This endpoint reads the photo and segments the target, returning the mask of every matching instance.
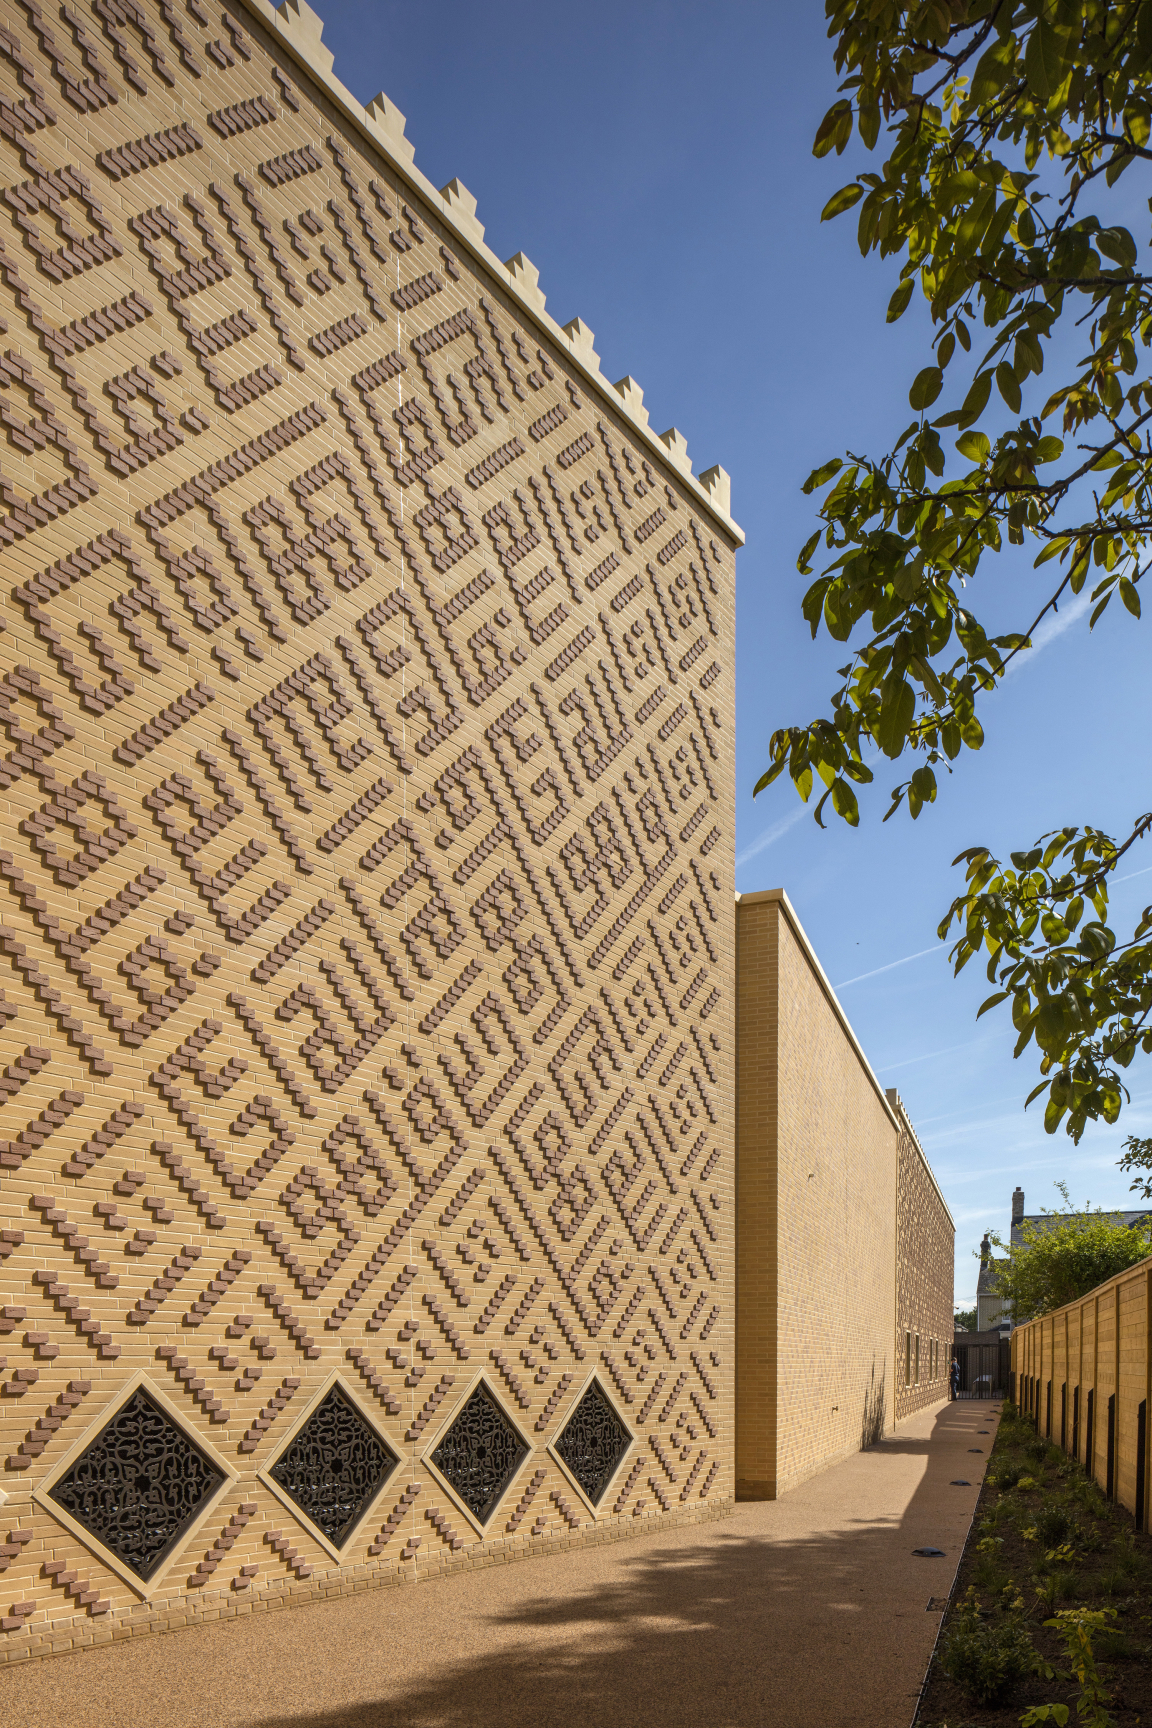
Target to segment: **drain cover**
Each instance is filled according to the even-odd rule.
[[[927,1546],[917,1548],[912,1551],[913,1555],[923,1557],[944,1557],[944,1551],[936,1547]]]
[[[982,1449],[976,1448],[968,1449],[969,1453],[974,1453],[982,1456]]]
[[[956,1486],[971,1486],[972,1484],[968,1481],[964,1479],[953,1479],[950,1484]]]

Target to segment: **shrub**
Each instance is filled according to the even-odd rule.
[[[992,1486],[1003,1493],[1016,1486],[1024,1472],[1023,1466],[1017,1462],[1006,1461],[997,1467],[992,1476]]]
[[[1097,1634],[1094,1642],[1098,1655],[1107,1660],[1121,1659],[1130,1656],[1132,1652],[1126,1632],[1118,1627],[1107,1626],[1101,1629]]]
[[[1036,1515],[1035,1524],[1038,1535],[1047,1545],[1055,1546],[1065,1541],[1071,1528],[1071,1521],[1067,1513],[1059,1506],[1053,1505],[1044,1508]]]
[[[970,1588],[958,1610],[954,1627],[945,1642],[940,1660],[942,1669],[978,1703],[987,1704],[997,1701],[1034,1667],[1034,1653],[1030,1636],[1015,1614],[995,1621],[982,1621],[974,1587]]]
[[[1122,1563],[1110,1566],[1099,1574],[1098,1586],[1102,1594],[1109,1596],[1121,1596],[1130,1586],[1130,1569]]]
[[[1055,1613],[1059,1603],[1072,1595],[1076,1581],[1075,1572],[1053,1568],[1042,1582],[1038,1583],[1036,1592],[1038,1601],[1048,1613]]]
[[[1026,1454],[1031,1458],[1037,1461],[1044,1461],[1047,1457],[1050,1449],[1048,1441],[1040,1437],[1035,1437],[1025,1447]]]
[[[1070,1498],[1088,1514],[1095,1519],[1102,1520],[1110,1519],[1111,1515],[1109,1504],[1095,1481],[1087,1476],[1081,1476],[1071,1483],[1068,1492]]]

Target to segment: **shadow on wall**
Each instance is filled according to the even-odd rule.
[[[876,1379],[875,1359],[872,1367],[871,1384],[865,1393],[861,1430],[861,1449],[866,1449],[879,1443],[884,1438],[886,1409],[885,1382],[885,1369],[882,1368],[878,1385]]]

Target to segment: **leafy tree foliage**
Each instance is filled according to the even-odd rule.
[[[1088,1205],[1081,1211],[1073,1211],[1065,1185],[1058,1184],[1066,1210],[1047,1212],[1042,1222],[1026,1222],[1020,1230],[1021,1242],[1006,1241],[994,1232],[990,1236],[991,1245],[1006,1252],[1006,1259],[993,1263],[997,1295],[1012,1306],[1016,1323],[1045,1314],[1085,1295],[1110,1278],[1152,1255],[1152,1228],[1145,1224],[1130,1228],[1116,1215]]]
[[[1127,1172],[1140,1169],[1152,1170],[1152,1138],[1143,1138],[1130,1136],[1124,1141],[1125,1151],[1120,1163],[1120,1170]],[[1131,1185],[1132,1191],[1138,1191],[1141,1198],[1152,1201],[1152,1177],[1138,1177]]]
[[[1152,0],[825,0],[842,94],[819,126],[814,153],[843,152],[854,132],[870,152],[883,137],[887,159],[834,193],[822,218],[856,209],[860,251],[902,260],[887,319],[900,319],[918,288],[932,317],[931,358],[910,384],[913,419],[888,454],[829,459],[807,479],[822,521],[799,555],[801,574],[811,574],[819,545],[832,555],[807,591],[802,608],[810,627],[852,647],[824,717],[774,732],[758,792],[787,770],[805,801],[822,781],[817,821],[827,805],[853,826],[860,818],[856,788],[874,779],[865,755],[907,761],[911,773],[894,788],[888,816],[905,804],[913,818],[938,795],[937,773],[985,739],[979,712],[1048,612],[1089,585],[1093,625],[1115,598],[1137,620],[1152,531],[1152,276],[1141,271],[1135,237],[1117,218],[1152,155]],[[1091,826],[1065,826],[1001,860],[979,845],[961,854],[967,881],[939,928],[956,926],[955,971],[984,950],[994,991],[979,1012],[1010,999],[1019,1055],[1036,1040],[1050,1133],[1062,1123],[1077,1141],[1089,1119],[1115,1120],[1127,1095],[1122,1076],[1138,1051],[1152,1051],[1152,907],[1123,936],[1108,925],[1108,883],[1122,857],[1152,826],[1152,813],[1134,810],[1129,835],[1117,839]],[[1002,547],[1030,542],[1054,576],[1048,601],[1016,631],[989,636],[965,591]],[[1073,339],[1085,352],[1041,386],[1042,373]]]
[[[975,1331],[977,1311],[975,1307],[967,1309],[955,1309],[954,1314],[954,1325],[957,1330]]]

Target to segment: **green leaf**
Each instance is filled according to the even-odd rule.
[[[821,214],[820,220],[825,221],[833,218],[854,206],[864,194],[864,187],[858,182],[852,182],[839,189],[828,201]]]
[[[1035,461],[1039,466],[1056,460],[1062,455],[1064,446],[1063,441],[1055,436],[1045,436],[1039,440],[1033,452]]]
[[[971,101],[978,107],[987,102],[1003,88],[1011,73],[1015,52],[1014,38],[1009,34],[994,43],[979,60],[971,84]]]
[[[1063,79],[1063,58],[1060,39],[1050,24],[1041,17],[1030,35],[1025,52],[1024,69],[1029,87],[1045,104],[1056,91]]]
[[[1124,126],[1126,131],[1136,145],[1141,148],[1147,145],[1150,132],[1150,119],[1149,110],[1146,104],[1132,102],[1124,111]]]
[[[1003,400],[1014,413],[1019,413],[1021,405],[1021,390],[1013,370],[1009,362],[1003,361],[996,367],[996,382]]]
[[[1006,991],[999,991],[986,999],[979,1009],[976,1018],[978,1019],[987,1011],[1001,1002],[1006,999],[1010,992]]]
[[[859,822],[858,801],[848,782],[838,776],[834,781],[830,790],[834,810],[851,826],[856,827]]]
[[[797,561],[797,571],[802,574],[810,574],[809,560],[820,538],[821,531],[817,529],[805,543]]]
[[[990,453],[990,441],[983,432],[968,430],[956,442],[955,447],[960,454],[974,463],[981,464],[986,461]]]
[[[913,409],[922,411],[931,405],[939,396],[943,382],[943,373],[939,367],[930,366],[922,369],[917,375],[909,392],[909,402]]]
[[[1129,612],[1138,619],[1141,615],[1140,599],[1136,588],[1132,582],[1127,578],[1122,577],[1119,582],[1119,589],[1122,601]]]
[[[823,119],[817,131],[813,147],[813,154],[820,159],[835,147],[838,154],[843,151],[851,134],[852,120],[852,111],[850,103],[842,99],[833,105]]]
[[[1117,227],[1097,231],[1094,237],[1095,243],[1105,255],[1126,268],[1133,268],[1137,260],[1137,249],[1134,241],[1127,228]]]
[[[874,147],[877,140],[880,126],[880,109],[878,103],[862,103],[858,115],[857,122],[859,134],[866,147],[870,150]]]
[[[828,480],[840,471],[843,466],[841,459],[832,459],[819,468],[813,471],[803,485],[802,490],[805,494],[809,494],[814,490],[826,484]]]
[[[909,276],[897,288],[891,297],[886,316],[886,323],[892,323],[899,319],[909,304],[913,288],[913,279]]]
[[[980,417],[988,403],[992,381],[992,373],[984,372],[977,375],[963,403],[958,424],[964,427],[970,426]]]

